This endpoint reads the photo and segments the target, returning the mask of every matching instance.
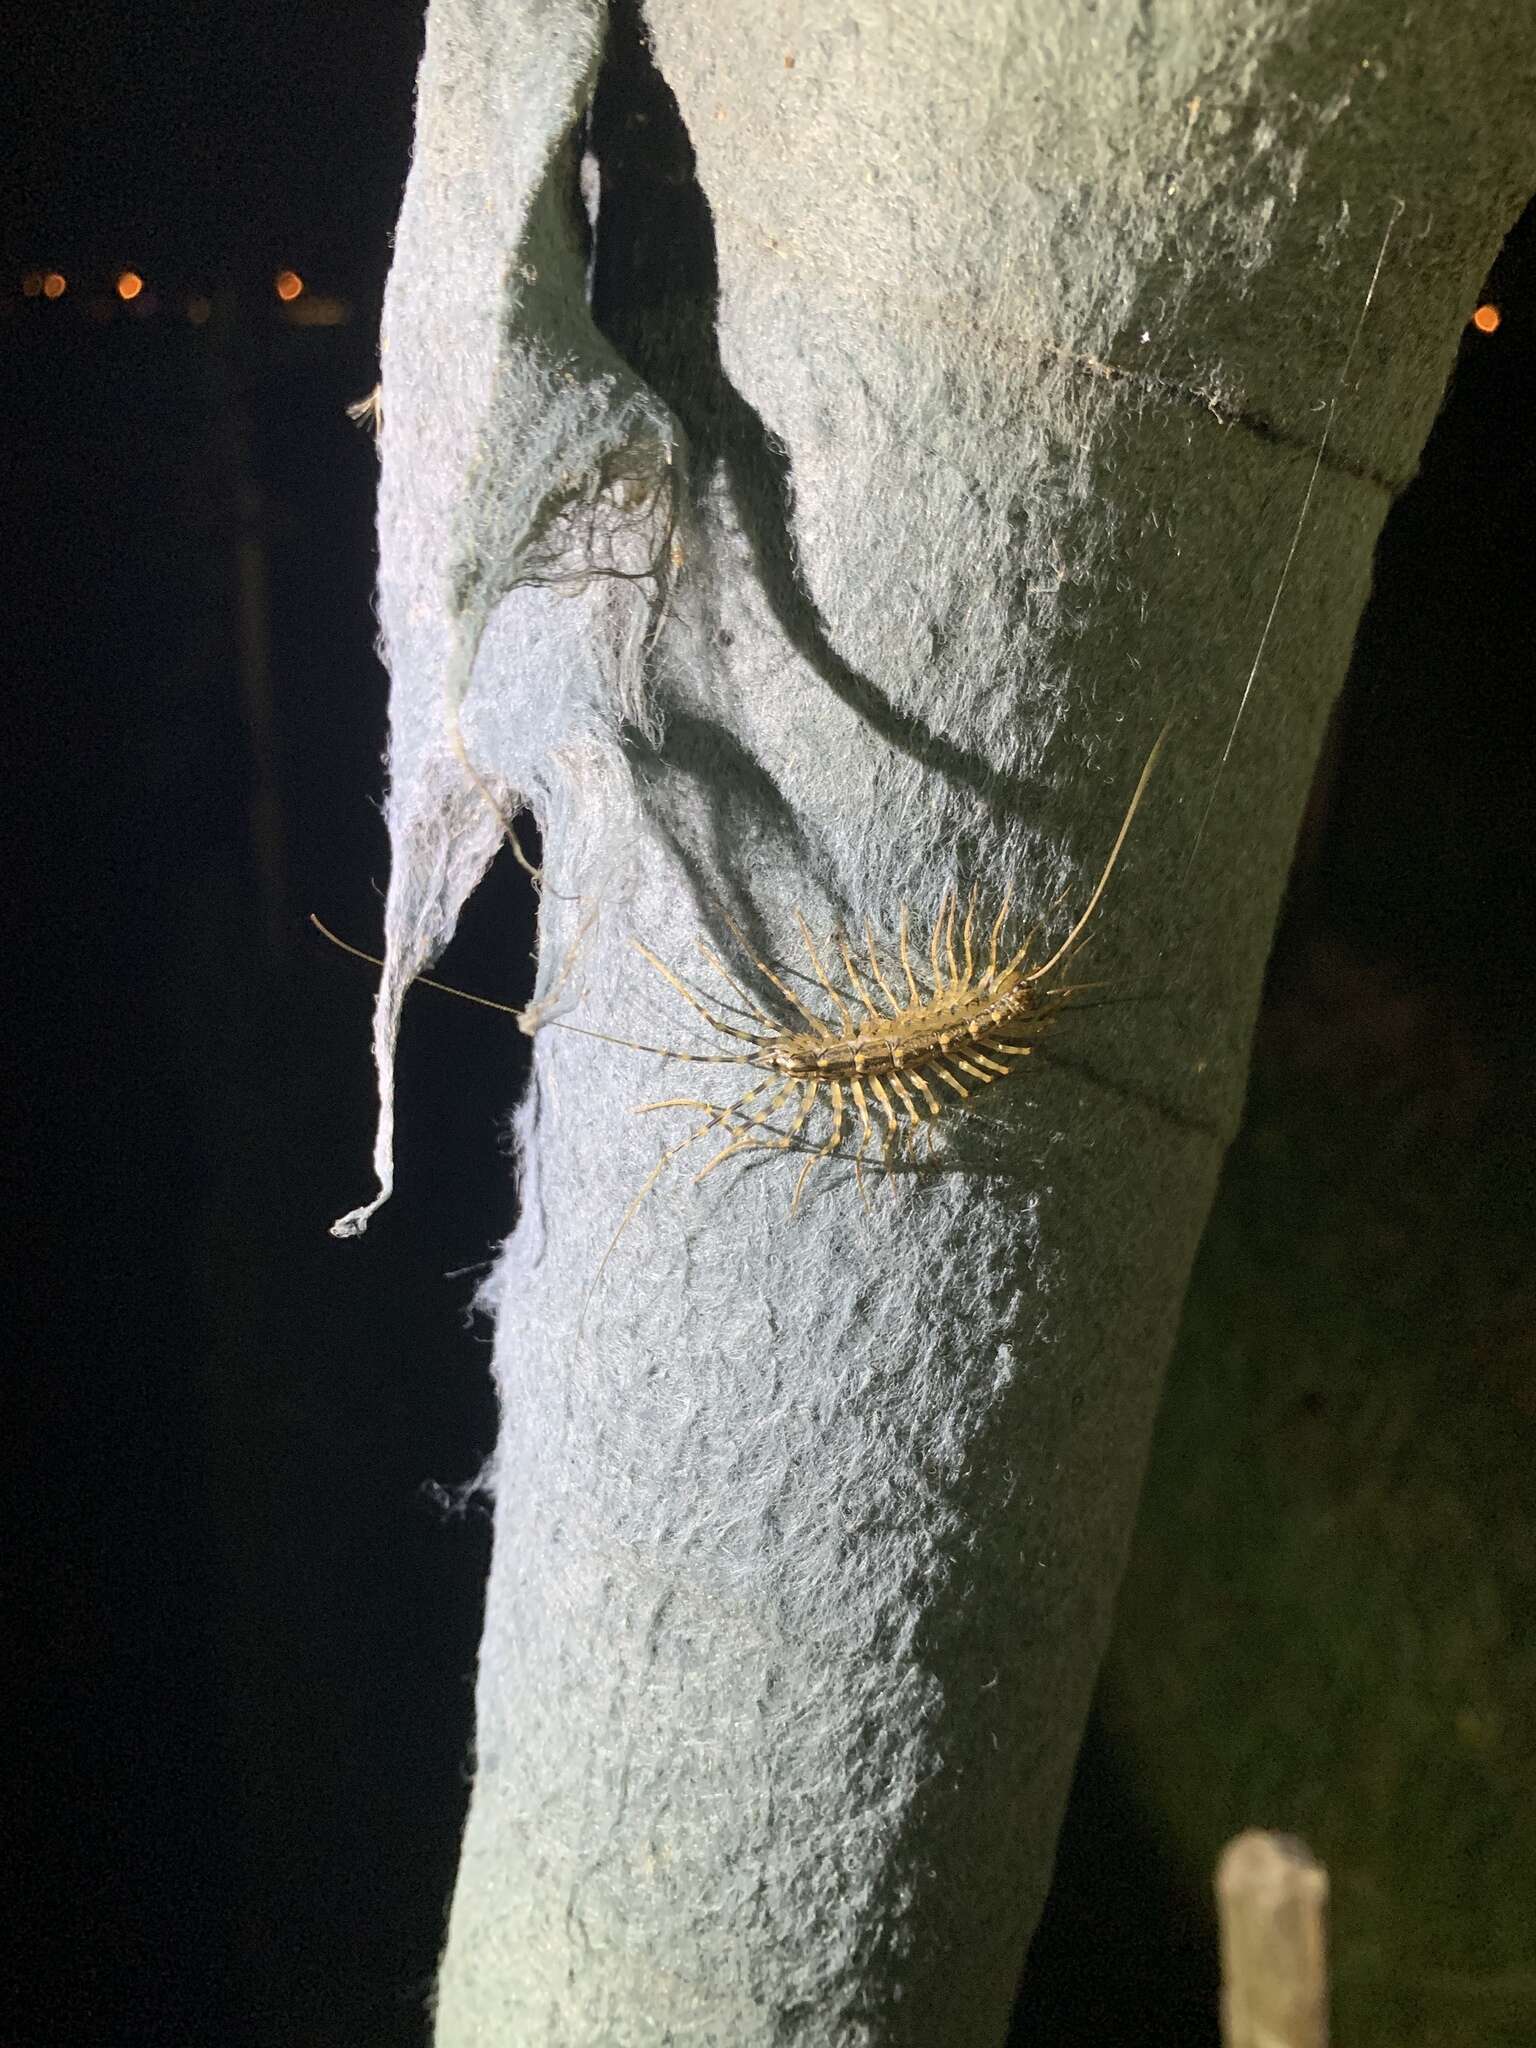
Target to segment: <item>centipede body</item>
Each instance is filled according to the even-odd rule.
[[[949,1115],[966,1110],[980,1092],[1007,1077],[1034,1051],[1043,1028],[1074,992],[1052,980],[1080,944],[1097,910],[1151,775],[1165,733],[1152,747],[1097,885],[1063,941],[1039,964],[1028,965],[1038,927],[1008,950],[1011,888],[990,920],[980,913],[980,890],[946,889],[924,947],[913,948],[908,906],[900,908],[895,942],[882,947],[869,923],[856,942],[841,930],[823,947],[797,910],[794,920],[818,997],[808,1002],[751,947],[736,921],[724,919],[744,957],[795,1022],[774,1018],[706,941],[698,942],[702,959],[730,996],[712,998],[637,939],[633,949],[729,1050],[706,1052],[609,1039],[632,1050],[695,1064],[743,1068],[761,1075],[725,1104],[686,1094],[637,1105],[637,1113],[695,1110],[705,1119],[666,1149],[625,1212],[615,1242],[668,1165],[713,1133],[726,1139],[694,1177],[701,1182],[729,1160],[754,1150],[806,1152],[789,1204],[793,1214],[816,1165],[845,1151],[856,1132],[852,1166],[862,1192],[864,1165],[877,1145],[883,1165]]]
[[[845,933],[832,940],[846,980],[840,986],[803,917],[795,916],[814,982],[830,1006],[824,1012],[808,1006],[766,962],[749,954],[753,966],[800,1019],[796,1028],[781,1029],[707,945],[701,949],[708,963],[734,993],[736,1015],[750,1017],[755,1029],[734,1021],[641,943],[634,949],[714,1032],[733,1041],[737,1050],[722,1054],[674,1053],[678,1059],[740,1065],[765,1074],[728,1104],[716,1105],[688,1096],[642,1105],[642,1111],[693,1108],[709,1111],[710,1119],[672,1154],[719,1128],[729,1140],[700,1172],[700,1180],[731,1158],[753,1149],[788,1150],[805,1141],[819,1110],[827,1112],[824,1137],[808,1151],[791,1201],[793,1209],[815,1164],[840,1152],[851,1129],[859,1135],[853,1162],[857,1173],[877,1141],[883,1159],[939,1121],[950,1104],[967,1104],[1033,1050],[1034,1035],[1062,999],[1025,970],[1030,940],[1008,957],[999,950],[1010,906],[1006,897],[981,952],[977,945],[977,898],[973,891],[962,918],[956,891],[947,892],[919,960],[915,960],[904,907],[895,944],[884,961],[872,928],[862,934],[863,961]]]

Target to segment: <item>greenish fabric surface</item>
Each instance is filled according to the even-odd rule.
[[[1142,1788],[1150,1822],[1178,1850],[1189,1884],[1202,1887],[1222,1841],[1255,1823],[1301,1833],[1330,1870],[1336,2040],[1353,2048],[1524,2048],[1536,2035],[1536,1866],[1536,1531],[1531,1518],[1536,1452],[1529,1211],[1536,1077],[1528,1062],[1485,1053],[1451,1021],[1452,999],[1335,947],[1317,950],[1270,1020],[1241,1137],[1232,1151],[1192,1281],[1103,1682],[1103,1709]]]

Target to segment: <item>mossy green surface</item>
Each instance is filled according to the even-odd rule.
[[[1302,1834],[1331,1875],[1335,2039],[1346,2048],[1507,2048],[1536,2040],[1536,1276],[1530,1263],[1532,1061],[1513,1046],[1473,1045],[1441,996],[1365,968],[1343,948],[1317,947],[1270,1011],[1246,1118],[1203,1246],[1170,1379],[1102,1695],[1105,1716],[1190,1883],[1203,1884],[1224,1839],[1255,1823]]]

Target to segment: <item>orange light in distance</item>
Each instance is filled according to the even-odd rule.
[[[285,303],[295,301],[302,293],[305,287],[302,278],[291,269],[285,269],[278,272],[274,280],[274,289],[279,299]]]
[[[67,282],[64,276],[56,271],[51,271],[44,276],[42,287],[43,296],[50,300],[56,300],[63,296],[67,288]]]
[[[1501,314],[1499,308],[1491,303],[1485,303],[1477,307],[1472,317],[1471,323],[1481,334],[1490,335],[1498,329],[1501,323]]]
[[[25,274],[22,280],[22,290],[24,295],[28,297],[34,297],[40,294],[43,288],[43,273],[33,271]]]
[[[125,302],[130,302],[139,297],[144,288],[144,281],[139,274],[131,270],[125,270],[116,278],[115,289],[118,297]]]

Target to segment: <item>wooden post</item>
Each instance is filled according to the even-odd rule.
[[[1231,1840],[1219,1859],[1215,1880],[1222,1950],[1222,2023],[1224,2048],[1327,2048],[1328,2018],[1325,1921],[1328,1884],[1326,1871],[1297,1839],[1253,1829]]]

